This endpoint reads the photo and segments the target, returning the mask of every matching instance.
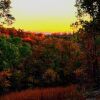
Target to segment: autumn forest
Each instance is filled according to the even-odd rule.
[[[79,29],[73,33],[64,33],[56,32],[49,34],[45,34],[41,32],[35,32],[25,31],[22,29],[17,29],[13,27],[11,28],[7,28],[3,26],[5,24],[12,25],[16,18],[16,16],[11,15],[9,9],[13,9],[11,8],[10,7],[11,1],[9,0],[0,0],[0,17],[3,21],[0,22],[0,78],[0,100],[88,100],[86,99],[91,98],[94,100],[99,100],[100,98],[100,26],[100,5],[99,0],[76,0],[77,15],[78,19],[77,21],[72,23],[71,27]],[[83,19],[84,16],[88,16],[90,17],[89,21]]]

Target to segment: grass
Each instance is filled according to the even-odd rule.
[[[73,85],[70,86],[65,88],[64,87],[50,88],[46,88],[42,89],[44,88],[38,89],[40,88],[34,89],[30,89],[23,91],[19,92],[15,92],[1,96],[0,99],[1,100],[85,100],[85,99],[82,95],[82,94],[77,91],[77,86]]]

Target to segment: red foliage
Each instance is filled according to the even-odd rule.
[[[33,40],[29,37],[25,37],[27,38],[23,38],[23,41],[29,41]]]

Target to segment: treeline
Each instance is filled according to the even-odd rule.
[[[21,30],[17,30],[13,28],[5,29],[7,28],[0,27],[0,93],[8,92],[16,90],[20,90],[28,88],[40,87],[61,86],[65,86],[71,84],[78,84],[82,85],[82,83],[86,83],[88,79],[87,74],[87,69],[89,65],[87,65],[87,56],[83,46],[84,42],[82,42],[82,39],[84,39],[84,35],[76,34],[72,35],[62,34],[64,35],[57,34],[45,35],[41,33],[37,34],[29,32],[25,32]],[[100,43],[100,42],[96,42],[99,43]]]

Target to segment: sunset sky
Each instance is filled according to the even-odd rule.
[[[12,5],[11,3],[12,9],[11,7],[11,12],[16,19],[15,23],[11,26],[13,26],[18,29],[23,29],[27,31],[42,32],[69,32],[71,31],[70,24],[76,20],[75,16],[76,8],[74,7],[75,3],[75,0],[12,0]]]

